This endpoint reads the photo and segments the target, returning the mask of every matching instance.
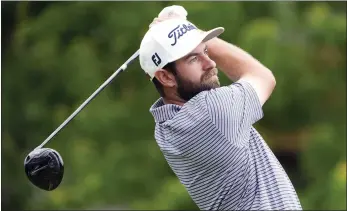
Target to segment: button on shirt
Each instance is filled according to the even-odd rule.
[[[252,125],[263,117],[263,113],[261,105],[255,91],[251,85],[244,81],[239,81],[230,85],[202,92],[197,95],[182,106],[170,104],[164,104],[161,97],[149,108],[155,120],[155,139],[169,165],[186,189],[193,200],[201,210],[253,210],[257,209],[264,210],[302,210],[299,200],[291,182],[278,160],[258,132]]]

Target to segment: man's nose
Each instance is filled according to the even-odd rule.
[[[205,54],[203,61],[204,59],[204,62],[203,67],[204,71],[208,71],[216,67],[216,63],[206,55]]]

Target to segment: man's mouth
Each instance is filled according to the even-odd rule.
[[[209,79],[213,77],[213,76],[217,76],[217,71],[218,73],[217,69],[213,68],[215,69],[212,69],[212,70],[208,72],[209,73],[205,75],[204,79]]]

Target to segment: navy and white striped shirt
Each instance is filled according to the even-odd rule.
[[[156,101],[150,109],[156,123],[155,128],[155,138],[166,160],[194,201],[201,210],[254,210],[258,209],[265,210],[302,210],[299,200],[291,182],[281,165],[261,136],[252,125],[263,117],[263,113],[261,105],[255,91],[251,85],[244,81],[239,81],[230,85],[202,92],[197,95],[182,106],[170,104],[164,104],[162,98]]]

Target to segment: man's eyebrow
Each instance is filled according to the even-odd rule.
[[[194,53],[190,53],[184,57],[183,56],[183,60],[187,60],[189,58],[193,56],[196,56],[200,54],[201,53],[196,53],[192,52]],[[205,45],[204,50],[204,52],[207,48],[207,45]]]
[[[182,59],[186,60],[193,56],[196,56],[200,54],[198,53],[190,53],[187,55]]]

